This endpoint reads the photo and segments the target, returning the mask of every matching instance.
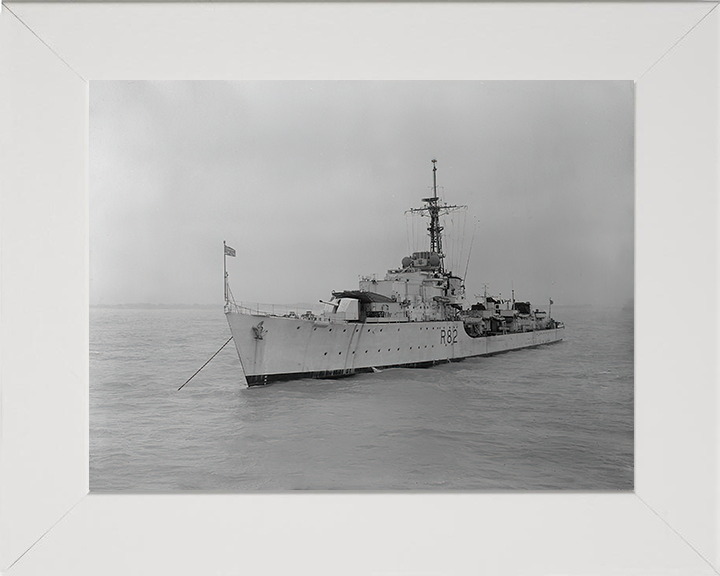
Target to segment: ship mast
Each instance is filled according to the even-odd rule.
[[[422,201],[427,203],[426,207],[409,209],[407,212],[414,213],[430,217],[430,223],[427,229],[430,237],[430,251],[438,254],[440,261],[440,272],[445,274],[444,263],[444,254],[442,251],[442,232],[444,228],[440,224],[440,215],[444,215],[456,210],[462,209],[466,209],[467,205],[457,205],[439,204],[439,198],[437,194],[436,164],[437,160],[433,158],[433,196],[428,198],[423,198]]]
[[[436,174],[437,170],[436,163],[436,159],[433,159],[433,197],[422,200],[428,203],[428,209],[430,216],[430,225],[428,229],[430,236],[430,250],[439,254],[442,259],[442,247],[442,228],[439,223],[439,210],[438,203]]]

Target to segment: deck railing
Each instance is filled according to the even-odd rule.
[[[249,315],[264,316],[293,317],[311,319],[322,317],[324,308],[323,304],[303,306],[293,306],[263,303],[239,302],[230,302],[226,304],[226,311]]]

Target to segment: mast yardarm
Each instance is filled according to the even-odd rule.
[[[430,237],[430,251],[437,253],[440,259],[440,271],[444,273],[444,254],[442,250],[442,232],[444,228],[440,225],[439,216],[461,209],[466,209],[467,205],[457,205],[439,204],[439,198],[437,194],[436,164],[437,160],[433,158],[433,196],[429,198],[423,198],[422,201],[427,203],[427,206],[420,208],[413,208],[406,211],[406,213],[412,213],[430,217],[430,223],[427,229]]]

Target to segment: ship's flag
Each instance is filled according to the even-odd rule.
[[[549,302],[551,306],[553,303],[554,303],[552,299],[550,297]]]
[[[225,255],[233,257],[237,256],[236,255],[236,250],[233,248],[229,246],[225,245],[224,251],[225,249]]]

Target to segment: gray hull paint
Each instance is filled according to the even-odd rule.
[[[263,384],[274,381],[308,377],[334,377],[369,371],[375,368],[402,366],[414,367],[425,366],[553,343],[563,339],[564,328],[559,328],[472,338],[466,334],[462,321],[400,322],[370,322],[362,323],[317,321],[280,317],[227,312],[226,315],[238,354],[249,386]]]

